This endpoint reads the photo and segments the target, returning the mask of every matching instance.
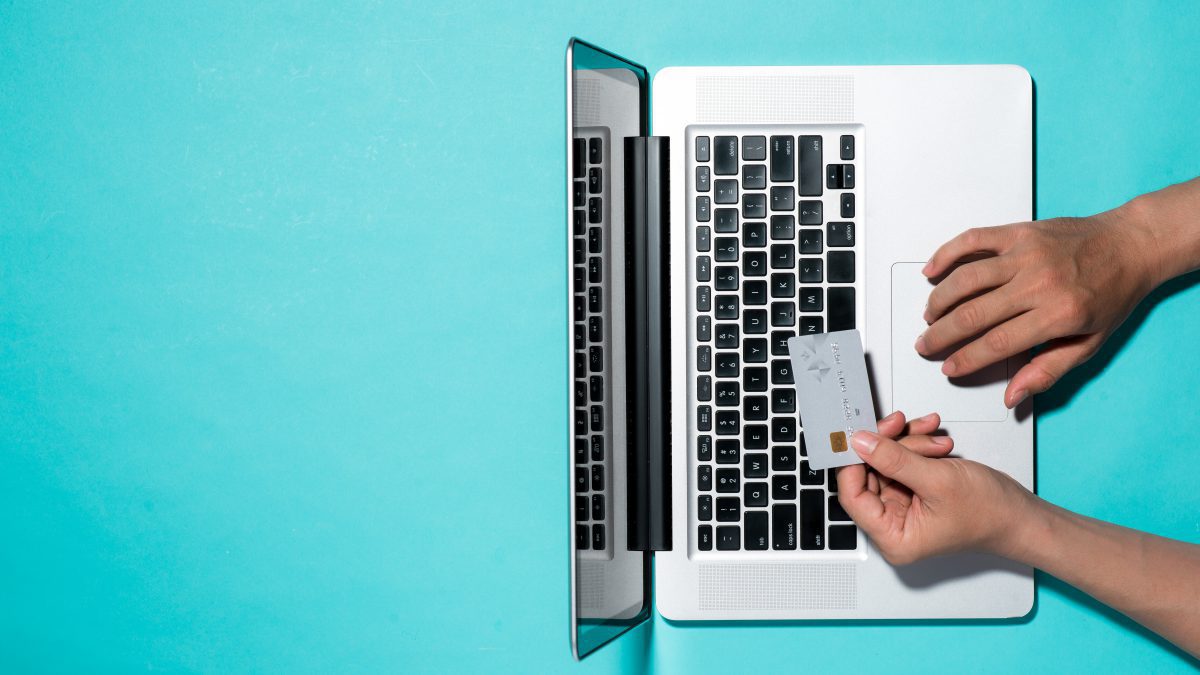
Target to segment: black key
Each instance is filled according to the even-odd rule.
[[[743,408],[746,421],[762,421],[768,419],[768,413],[767,398],[763,396],[746,396],[743,401]]]
[[[735,266],[718,266],[716,269],[716,275],[715,286],[718,291],[734,291],[738,289],[738,268]]]
[[[768,462],[768,456],[763,453],[748,453],[744,455],[744,464],[743,469],[744,475],[748,478],[764,478],[767,476]]]
[[[774,550],[796,550],[796,506],[792,504],[777,504],[772,507],[772,546]]]
[[[716,237],[715,257],[716,261],[721,262],[737,261],[738,249],[738,241],[736,237]]]
[[[593,284],[599,284],[602,280],[602,258],[595,256],[588,258],[588,281]]]
[[[771,333],[771,351],[772,355],[783,356],[788,356],[790,352],[787,345],[787,340],[796,335],[795,331],[787,330],[778,330]]]
[[[709,162],[709,137],[705,136],[697,136],[695,139],[695,149],[696,161],[701,162]]]
[[[766,425],[756,424],[746,424],[744,431],[745,446],[747,450],[765,450],[768,446],[768,429]]]
[[[602,197],[592,197],[588,199],[588,217],[589,223],[599,223],[602,219]],[[592,252],[598,252],[598,248],[597,250]]]
[[[717,549],[722,551],[733,550],[739,550],[741,536],[740,527],[736,526],[720,526],[716,528],[717,530]]]
[[[711,244],[710,237],[711,237],[710,228],[706,226],[699,226],[696,231],[697,250],[701,252],[709,252]]]
[[[696,287],[696,305],[697,311],[707,312],[711,310],[711,288],[706,285],[701,285]]]
[[[708,465],[702,465],[697,467],[697,479],[698,491],[712,491],[712,467]]]
[[[589,317],[588,322],[588,337],[591,342],[598,342],[602,340],[602,317]]]
[[[853,160],[855,152],[855,139],[853,135],[842,135],[840,138],[840,158],[843,160]]]
[[[702,435],[698,437],[697,446],[697,459],[700,461],[711,461],[712,457],[712,437],[709,435]]]
[[[573,234],[579,236],[583,234],[585,225],[586,215],[584,211],[576,208],[573,212]]]
[[[799,136],[799,143],[800,154],[799,161],[799,181],[800,187],[799,191],[802,196],[818,196],[822,194],[821,186],[822,156],[822,136]]]
[[[589,163],[594,164],[600,164],[602,161],[602,140],[598,138],[589,139],[588,148],[588,155]]]
[[[739,220],[738,212],[736,208],[718,208],[715,212],[714,229],[719,233],[737,233]]]
[[[742,204],[742,215],[746,218],[765,218],[767,214],[766,195],[759,193],[748,193],[743,195]]]
[[[745,516],[745,550],[768,550],[768,514],[764,511],[748,511]]]
[[[737,438],[731,439],[718,439],[716,443],[716,462],[719,464],[737,464],[740,460],[740,444]]]
[[[698,256],[696,264],[696,277],[697,281],[704,282],[710,281],[711,267],[711,258],[708,256]]]
[[[737,295],[718,295],[717,297],[715,314],[717,319],[736,319],[738,315],[738,311],[739,299]]]
[[[800,291],[800,310],[803,312],[818,312],[822,310],[823,306],[823,289],[816,287],[802,287]]]
[[[716,419],[716,433],[719,435],[736,435],[739,433],[740,421],[740,415],[738,410],[718,410],[715,415]]]
[[[584,317],[586,305],[586,299],[582,296],[576,296],[574,299],[574,311],[575,315],[574,317],[575,321],[582,321]]]
[[[829,529],[829,548],[832,550],[855,550],[857,547],[857,528],[853,525],[831,525]]]
[[[589,253],[602,253],[602,229],[599,227],[591,227],[588,232],[588,249]]]
[[[766,334],[768,326],[766,310],[748,309],[743,314],[743,332],[748,335],[755,334]]]
[[[821,201],[815,200],[801,200],[799,208],[799,220],[801,225],[820,225],[823,221],[823,206]]]
[[[576,239],[574,242],[574,256],[573,263],[576,265],[581,265],[584,263],[585,251],[585,245],[583,239]]]
[[[777,182],[789,182],[794,180],[794,166],[793,151],[794,137],[788,136],[771,136],[770,141],[770,156],[771,180]]]
[[[802,433],[800,438],[799,449],[801,458],[807,456],[806,448],[806,444],[804,438],[804,434]]]
[[[697,369],[702,372],[707,372],[711,370],[712,353],[711,348],[706,345],[697,347]]]
[[[827,254],[828,262],[828,279],[830,283],[853,283],[855,280],[855,265],[854,252],[850,251],[831,251]]]
[[[575,469],[575,488],[577,492],[588,492],[589,476],[589,471],[587,467],[577,466]]]
[[[831,247],[852,247],[855,243],[855,231],[853,222],[842,222],[830,222],[827,226],[827,244]]]
[[[697,503],[697,516],[699,521],[711,521],[713,517],[713,499],[711,495],[699,495]]]
[[[743,343],[743,354],[746,363],[765,363],[767,359],[768,349],[768,341],[764,338],[747,338]]]
[[[828,520],[834,521],[848,522],[852,520],[841,505],[836,495],[828,497]],[[831,470],[830,475],[835,474]]]
[[[784,413],[791,413],[795,412],[795,391],[788,388],[778,388],[772,391],[772,400],[771,402],[772,412],[777,414]]]
[[[784,446],[777,446],[772,448],[771,460],[772,464],[772,470],[779,472],[787,472],[794,471],[796,467],[796,453],[794,447]]]
[[[796,477],[793,475],[776,475],[772,477],[772,499],[777,501],[786,500],[794,500],[796,497]]]
[[[716,376],[726,378],[737,377],[739,368],[739,355],[735,352],[718,352],[716,359]]]
[[[596,403],[604,401],[604,395],[603,378],[599,375],[592,375],[589,379],[589,385],[591,400]]]
[[[733,468],[731,469],[718,469],[716,472],[716,491],[719,493],[736,493],[740,492],[741,486],[739,469]]]
[[[793,419],[787,417],[774,417],[771,423],[771,439],[773,443],[793,443],[796,439],[796,426]]]
[[[821,283],[823,280],[823,266],[821,258],[803,258],[800,264],[800,283]]]
[[[826,188],[832,190],[841,188],[843,177],[842,165],[836,164],[830,164],[826,166]]]
[[[578,350],[584,349],[586,340],[583,325],[576,323],[574,326],[574,348]]]
[[[771,376],[771,383],[777,385],[789,385],[794,384],[791,362],[790,359],[777,359],[772,361]]]
[[[767,390],[767,385],[768,379],[766,367],[748,367],[744,369],[743,376],[744,387],[747,392],[762,392]]]
[[[707,316],[697,316],[697,339],[701,342],[708,342],[711,338],[711,317]]]
[[[744,165],[742,168],[742,184],[744,189],[764,189],[767,183],[766,176],[766,166],[759,164],[754,165]]]
[[[580,436],[588,434],[588,423],[587,410],[580,409],[575,411],[575,434]]]
[[[744,136],[742,139],[742,159],[749,161],[758,161],[765,160],[767,152],[766,145],[766,138],[763,136]]]
[[[696,190],[699,192],[709,192],[711,187],[710,182],[711,169],[707,166],[696,166]]]
[[[591,516],[593,520],[603,520],[605,517],[605,506],[604,495],[600,494],[594,494],[591,499]]]
[[[777,186],[770,189],[770,207],[772,211],[790,211],[794,209],[795,205],[795,198],[794,189],[790,186]]]
[[[595,435],[591,437],[591,459],[594,461],[603,461],[604,455],[603,436],[599,435]]]
[[[589,526],[582,524],[576,524],[576,548],[580,550],[585,550],[589,548],[590,544],[590,537]]]
[[[745,305],[762,305],[766,304],[768,297],[768,285],[766,280],[750,280],[745,283]]]
[[[771,275],[771,296],[775,298],[791,298],[795,297],[795,283],[796,279],[794,273],[789,272],[785,273],[775,273]]]
[[[766,246],[767,241],[767,236],[766,223],[762,222],[747,222],[743,228],[743,245],[748,248],[754,248]]]
[[[772,327],[791,327],[795,325],[795,303],[790,301],[773,302],[771,306],[772,318]]]
[[[712,423],[712,411],[710,406],[706,405],[698,406],[697,415],[697,425],[699,431],[711,431]]]
[[[746,483],[744,489],[744,500],[747,507],[759,507],[766,506],[768,497],[767,491],[768,487],[766,482],[753,482],[751,483]]]
[[[714,202],[718,204],[736,204],[738,201],[738,184],[736,180],[730,179],[716,179],[715,184]]]
[[[771,264],[773,268],[780,269],[791,269],[795,267],[795,245],[788,243],[786,244],[773,244],[771,247]]]
[[[764,276],[767,272],[767,254],[763,251],[748,251],[743,258],[743,274],[746,276]]]
[[[589,348],[589,367],[592,373],[600,373],[603,369],[603,347],[599,345],[594,345]]]
[[[819,550],[824,548],[824,491],[819,489],[813,490],[807,489],[801,491],[800,499],[801,545],[802,550]]]
[[[586,521],[589,517],[588,496],[581,496],[577,495],[575,498],[575,520]]]
[[[740,384],[735,380],[718,380],[716,387],[716,404],[722,407],[737,406],[740,400]]]
[[[576,207],[581,207],[585,205],[586,201],[586,186],[584,181],[580,180],[573,183],[573,205]]]
[[[605,529],[603,524],[594,524],[592,527],[592,547],[596,550],[601,550],[605,549]]]
[[[795,236],[795,218],[791,215],[773,215],[770,220],[771,226],[771,236],[775,239],[793,239]]]
[[[737,173],[738,159],[738,140],[736,136],[716,136],[713,149],[715,173],[719,175],[733,175]]]
[[[587,362],[586,355],[583,351],[575,353],[575,372],[581,376],[587,370]]]
[[[801,254],[818,254],[822,252],[822,231],[818,229],[803,229],[800,234],[800,244],[799,246]]]
[[[697,398],[699,401],[708,402],[712,400],[712,380],[711,376],[705,375],[697,377]]]
[[[818,316],[801,316],[800,321],[800,335],[806,335],[823,333],[823,319]]]
[[[850,164],[842,165],[841,186],[844,189],[853,189],[855,186],[855,174],[854,165]]]
[[[586,170],[586,139],[574,139],[573,158],[574,178],[584,178]]]
[[[594,194],[602,192],[602,169],[598,167],[589,168],[588,175],[588,186],[589,192]]]
[[[602,306],[602,289],[598,286],[594,286],[588,289],[588,305],[590,313],[597,314],[601,312]]]
[[[592,491],[596,492],[603,491],[605,483],[604,476],[604,465],[596,465],[592,467],[591,486]]]
[[[825,479],[825,474],[824,470],[816,469],[812,469],[807,461],[802,461],[799,472],[800,476],[801,485],[820,485],[824,483]]]
[[[739,339],[739,328],[737,324],[718,324],[715,340],[715,346],[719,349],[733,349],[737,348]],[[718,364],[718,370],[720,370],[720,364]],[[733,367],[736,369],[736,362]]]
[[[587,462],[587,439],[583,438],[577,438],[575,441],[575,462],[581,464]]]
[[[713,546],[713,531],[711,525],[701,525],[698,529],[697,541],[698,549],[702,551],[711,551]]]
[[[837,492],[837,488],[836,471],[832,470],[827,470],[827,489],[831,494]]]
[[[697,196],[696,201],[696,220],[699,222],[709,222],[711,215],[711,202],[709,196]]]
[[[851,218],[855,217],[855,198],[853,193],[847,193],[840,196],[840,216],[843,218]]]

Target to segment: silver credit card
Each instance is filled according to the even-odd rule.
[[[797,394],[797,403],[809,465],[814,469],[828,469],[862,462],[849,444],[850,435],[859,430],[877,431],[873,401],[860,334],[857,329],[789,338],[788,343]]]

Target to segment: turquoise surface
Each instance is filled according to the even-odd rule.
[[[656,68],[668,65],[1018,63],[1030,69],[1037,86],[1037,210],[1040,215],[1086,214],[1200,172],[1200,5],[1193,3],[807,3],[439,3],[37,3],[8,1],[0,14],[0,672],[120,671],[707,672],[853,671],[882,666],[904,671],[1185,671],[1196,663],[1055,581],[1041,578],[1036,612],[1019,622],[682,626],[658,619],[577,666],[568,655],[565,454],[563,47],[574,33]],[[1195,542],[1200,536],[1194,465],[1200,362],[1200,290],[1180,282],[1158,296],[1084,373],[1041,401],[1037,476],[1043,496],[1079,512]]]

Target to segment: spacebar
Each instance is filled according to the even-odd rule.
[[[855,289],[851,287],[829,287],[827,295],[829,332],[855,329]]]

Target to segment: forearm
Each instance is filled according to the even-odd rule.
[[[1151,289],[1170,279],[1200,268],[1200,177],[1140,196],[1102,216],[1116,219],[1131,238],[1130,244],[1134,249],[1129,254],[1139,257]]]
[[[1200,657],[1200,546],[1176,541],[1092,519],[1068,511],[1036,498],[1031,500],[1028,514],[1005,555],[1040,569],[1072,585],[1119,611],[1195,656]]]

